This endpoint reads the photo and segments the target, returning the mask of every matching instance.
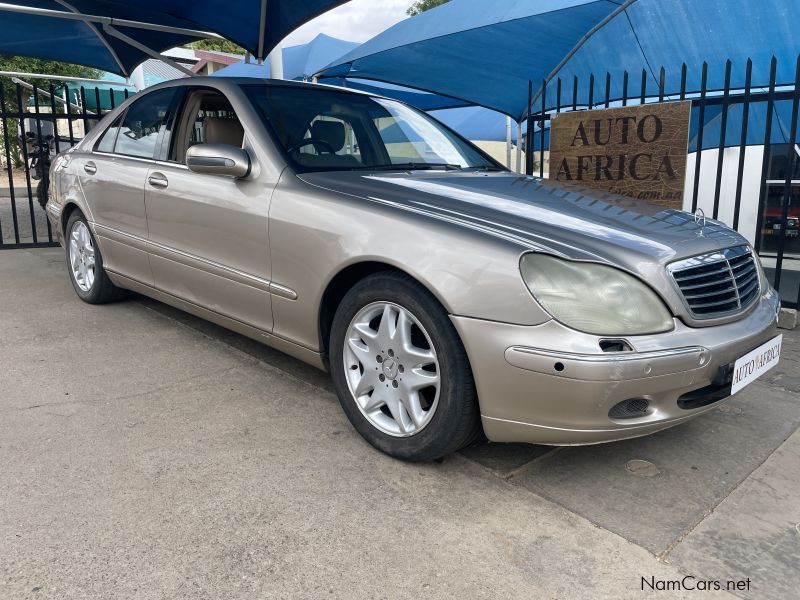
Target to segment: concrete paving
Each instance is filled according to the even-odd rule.
[[[687,425],[639,440],[585,449],[482,444],[433,465],[405,465],[376,452],[355,434],[341,411],[326,375],[265,347],[145,298],[95,308],[79,302],[68,282],[60,249],[0,251],[0,598],[455,598],[638,598],[657,597],[786,598],[800,587],[800,432],[800,332],[785,332],[783,364],[725,406]],[[678,589],[678,582],[693,587],[703,580],[741,582],[734,592]]]
[[[34,196],[32,203],[27,187],[23,186],[14,189],[14,201],[12,202],[11,193],[8,187],[0,187],[0,240],[5,244],[24,243],[44,243],[49,241],[51,235],[47,218],[45,213],[38,204]],[[37,181],[32,181],[32,188],[35,196],[35,188]],[[0,176],[5,174],[4,170],[0,170]]]

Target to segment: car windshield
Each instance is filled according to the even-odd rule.
[[[244,89],[278,142],[283,148],[296,169],[302,172],[330,170],[389,170],[438,169],[503,170],[500,166],[475,147],[426,114],[399,102],[382,98],[314,87],[243,85]]]

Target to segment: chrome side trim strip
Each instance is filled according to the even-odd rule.
[[[98,234],[112,239],[121,238],[116,240],[165,259],[181,263],[185,265],[205,271],[211,274],[221,276],[289,300],[295,300],[299,297],[296,292],[288,287],[254,275],[170,247],[144,238],[93,222],[91,224],[95,229],[99,229]]]
[[[134,161],[152,165],[155,166],[165,166],[188,170],[187,166],[183,164],[174,162],[157,160],[125,155],[123,154],[113,153],[94,150],[93,151],[87,152],[87,154],[98,155],[112,158],[116,158]]]
[[[270,281],[270,292],[274,295],[285,298],[291,300],[295,300],[299,297],[296,292],[290,288]]]
[[[96,222],[90,221],[89,223],[96,235],[110,239],[119,243],[126,244],[140,251],[147,252],[147,239],[103,225]]]
[[[268,292],[270,291],[270,281],[221,264],[159,243],[148,240],[147,244],[148,250],[152,255],[196,268],[211,274],[228,278],[248,286]]]

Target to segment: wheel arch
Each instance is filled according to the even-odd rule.
[[[328,352],[332,324],[335,313],[343,298],[352,287],[365,278],[378,272],[393,272],[409,278],[421,286],[433,296],[446,312],[450,313],[445,303],[435,289],[413,274],[389,262],[371,259],[351,263],[339,270],[329,281],[322,295],[318,313],[318,324],[321,348],[324,353]]]
[[[66,237],[66,229],[67,223],[70,217],[76,210],[84,214],[82,210],[79,205],[75,202],[70,201],[66,203],[63,207],[60,218],[60,225],[62,234]]]

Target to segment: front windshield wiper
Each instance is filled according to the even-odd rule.
[[[482,165],[484,166],[464,167],[459,169],[460,171],[465,172],[478,172],[482,171],[491,172],[497,172],[506,171],[506,169],[492,165]]]
[[[460,165],[443,163],[411,162],[406,163],[401,163],[371,166],[367,165],[356,167],[353,169],[364,170],[431,170],[435,169],[452,170],[461,170]]]

